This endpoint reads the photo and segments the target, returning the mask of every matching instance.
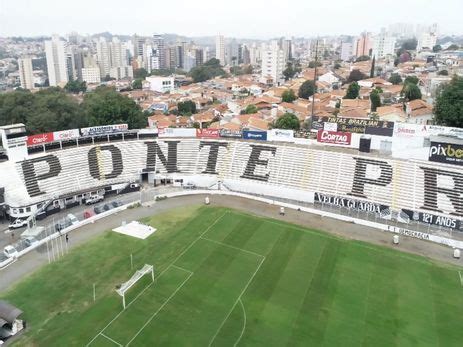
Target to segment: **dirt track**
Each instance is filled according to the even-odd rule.
[[[344,238],[359,240],[375,244],[398,249],[407,252],[425,256],[429,258],[461,266],[463,265],[463,260],[457,260],[452,257],[453,250],[451,248],[426,241],[400,236],[400,245],[396,246],[392,244],[393,234],[362,226],[357,225],[298,211],[287,209],[284,216],[279,215],[279,207],[252,200],[229,196],[210,196],[211,206],[221,206],[233,208],[257,215],[286,221],[307,227],[328,232]],[[121,225],[122,221],[134,220],[153,215],[177,207],[194,204],[203,204],[205,195],[194,195],[168,199],[155,203],[150,207],[142,207],[134,209],[129,209],[80,228],[70,233],[69,238],[69,248],[80,245],[97,235],[101,234],[105,231]],[[6,291],[23,278],[48,263],[47,246],[43,246],[38,249],[24,256],[8,267],[0,271],[0,292]]]

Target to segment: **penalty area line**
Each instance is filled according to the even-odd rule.
[[[461,271],[458,271],[460,282],[460,284],[463,288],[463,277],[461,273]]]
[[[123,345],[114,340],[106,335],[102,333],[100,333],[100,335],[109,340],[117,345],[122,347]]]

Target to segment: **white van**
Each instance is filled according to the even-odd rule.
[[[72,224],[70,225],[74,225],[78,223],[79,223],[79,221],[76,216],[72,214],[68,214],[67,217],[68,221]]]

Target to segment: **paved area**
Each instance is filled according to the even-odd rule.
[[[463,260],[452,259],[452,248],[425,241],[401,236],[400,245],[396,246],[391,243],[393,234],[366,227],[340,221],[294,210],[287,209],[284,216],[279,215],[279,206],[241,198],[229,196],[225,198],[220,196],[210,196],[211,206],[223,206],[240,210],[244,212],[294,223],[305,227],[322,230],[344,238],[358,240],[398,249],[402,251],[425,256],[432,259],[463,266]],[[135,220],[186,205],[197,204],[203,204],[205,195],[194,195],[168,199],[153,203],[148,207],[142,207],[126,210],[75,230],[70,233],[68,247],[72,248],[82,244],[108,230],[121,225],[121,222]],[[38,249],[27,254],[11,265],[0,271],[0,292],[7,290],[13,286],[19,281],[42,266],[48,263],[47,247],[43,245]],[[64,239],[58,241],[59,246],[64,244]]]

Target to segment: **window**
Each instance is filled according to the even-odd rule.
[[[24,209],[22,208],[20,208],[19,211],[19,213],[22,213],[20,214],[24,213]]]
[[[26,210],[26,212],[31,212],[31,207],[27,207]]]

